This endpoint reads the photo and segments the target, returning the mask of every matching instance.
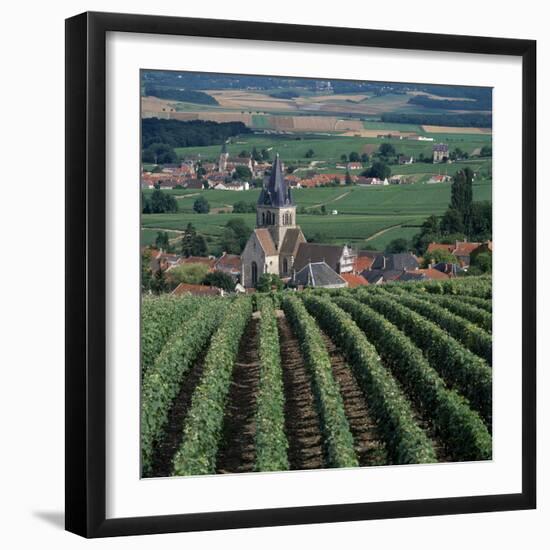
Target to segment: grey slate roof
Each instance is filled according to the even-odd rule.
[[[369,284],[374,284],[379,283],[380,279],[384,282],[397,280],[404,272],[395,270],[380,270],[378,269],[374,270],[365,270],[360,274],[367,280]]]
[[[400,271],[417,269],[419,265],[416,257],[409,253],[399,253],[395,254],[381,255],[376,257],[371,267],[372,270],[395,270]]]
[[[317,262],[315,263],[309,263],[298,272],[296,274],[294,280],[294,284],[319,288],[326,287],[347,287],[347,282],[324,262]]]
[[[343,246],[318,244],[314,243],[300,243],[294,264],[296,271],[300,270],[310,262],[326,262],[332,270],[337,271],[338,269],[338,265],[343,253]]]
[[[263,206],[271,206],[276,207],[293,206],[294,204],[290,188],[284,178],[281,162],[278,153],[272,166],[271,173],[267,185],[264,185],[260,194],[258,201],[258,205]]]
[[[283,254],[295,256],[297,252],[299,245],[298,241],[301,234],[301,228],[290,228],[286,230],[284,238],[281,246],[280,247],[280,253]]]

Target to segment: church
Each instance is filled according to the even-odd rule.
[[[242,253],[241,259],[242,269],[241,280],[244,287],[254,287],[262,274],[266,273],[278,275],[282,279],[288,279],[293,276],[294,264],[300,244],[307,242],[301,230],[296,223],[296,208],[290,188],[285,180],[281,161],[277,153],[269,178],[264,184],[257,203],[256,212],[256,227],[249,239]]]

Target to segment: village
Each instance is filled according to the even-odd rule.
[[[428,245],[425,259],[410,252],[390,253],[360,249],[347,245],[333,245],[307,242],[298,222],[292,190],[301,184],[285,173],[284,165],[277,154],[272,164],[254,162],[252,158],[230,157],[224,145],[217,164],[202,165],[204,180],[214,182],[219,177],[228,178],[240,167],[246,167],[255,177],[264,176],[262,189],[256,205],[256,225],[241,255],[223,252],[220,256],[198,256],[170,253],[160,248],[148,247],[151,276],[171,281],[171,275],[183,266],[202,266],[205,282],[217,280],[209,275],[222,273],[226,276],[224,288],[200,281],[179,283],[173,288],[165,287],[175,295],[223,295],[227,293],[249,293],[257,290],[286,287],[298,290],[305,288],[354,288],[360,286],[412,281],[445,280],[466,275],[472,258],[481,252],[492,253],[492,242],[469,242],[465,240],[449,243],[433,242]],[[198,165],[187,159],[177,167],[166,167],[157,174],[161,177],[146,181],[164,181],[183,186],[203,185],[196,177]],[[233,190],[248,189],[249,182],[224,181],[213,183],[215,189]],[[434,162],[446,162],[445,154],[449,151],[441,143],[434,146]],[[388,185],[387,181],[374,182],[372,178],[365,178],[365,185]],[[444,252],[445,261],[436,261],[439,252]],[[353,163],[348,163],[347,170],[354,170]]]

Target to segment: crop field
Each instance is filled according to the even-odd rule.
[[[492,288],[490,279],[473,277],[440,282],[406,283],[348,289],[260,294],[249,297],[142,297],[141,465],[143,477],[158,477],[490,460],[492,456]]]
[[[428,215],[443,215],[449,203],[451,190],[450,184],[421,184],[363,187],[346,187],[303,189],[294,190],[293,195],[298,208],[297,220],[307,239],[322,236],[324,242],[332,244],[351,244],[363,248],[383,250],[389,241],[398,238],[409,239],[418,232],[418,228]],[[241,201],[256,203],[259,193],[258,189],[240,192],[211,190],[198,191],[174,190],[163,191],[176,196],[180,212],[172,214],[142,214],[142,246],[153,243],[158,230],[169,230],[169,237],[174,238],[190,223],[207,238],[210,253],[221,253],[220,238],[226,223],[230,220],[239,218],[244,220],[251,230],[255,227],[255,214],[229,213],[234,203]],[[481,180],[473,185],[474,201],[491,200],[491,180]],[[201,195],[207,199],[212,209],[225,209],[226,213],[197,214],[193,210],[193,202]],[[312,214],[323,205],[326,209],[327,215]],[[330,215],[331,210],[337,210],[337,215]],[[144,190],[145,195],[151,194],[152,190]]]

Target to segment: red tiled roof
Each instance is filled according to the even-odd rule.
[[[355,259],[354,268],[354,272],[360,273],[371,268],[375,258],[367,256],[359,256]]]
[[[452,253],[455,247],[455,246],[451,244],[437,243],[433,242],[428,245],[427,252],[432,252],[436,250],[442,250],[447,251]]]
[[[361,275],[354,274],[350,273],[341,273],[340,275],[348,284],[348,288],[355,288],[361,286],[368,285],[368,281]]]
[[[468,256],[481,245],[481,243],[459,242],[453,252],[454,255],[459,256]]]
[[[220,268],[232,269],[240,272],[241,266],[241,259],[239,255],[229,254],[224,253],[216,262],[215,267]]]
[[[412,272],[415,273],[423,273],[429,279],[448,279],[449,277],[447,274],[433,268],[428,268],[424,269],[419,269]]]
[[[215,259],[206,257],[202,257],[190,256],[191,257],[183,258],[181,263],[186,264],[200,264],[208,266],[209,268],[213,268],[216,261]]]
[[[203,285],[181,283],[173,290],[172,294],[177,296],[189,294],[196,295],[206,295],[217,296],[221,295],[221,290],[216,287]]]

